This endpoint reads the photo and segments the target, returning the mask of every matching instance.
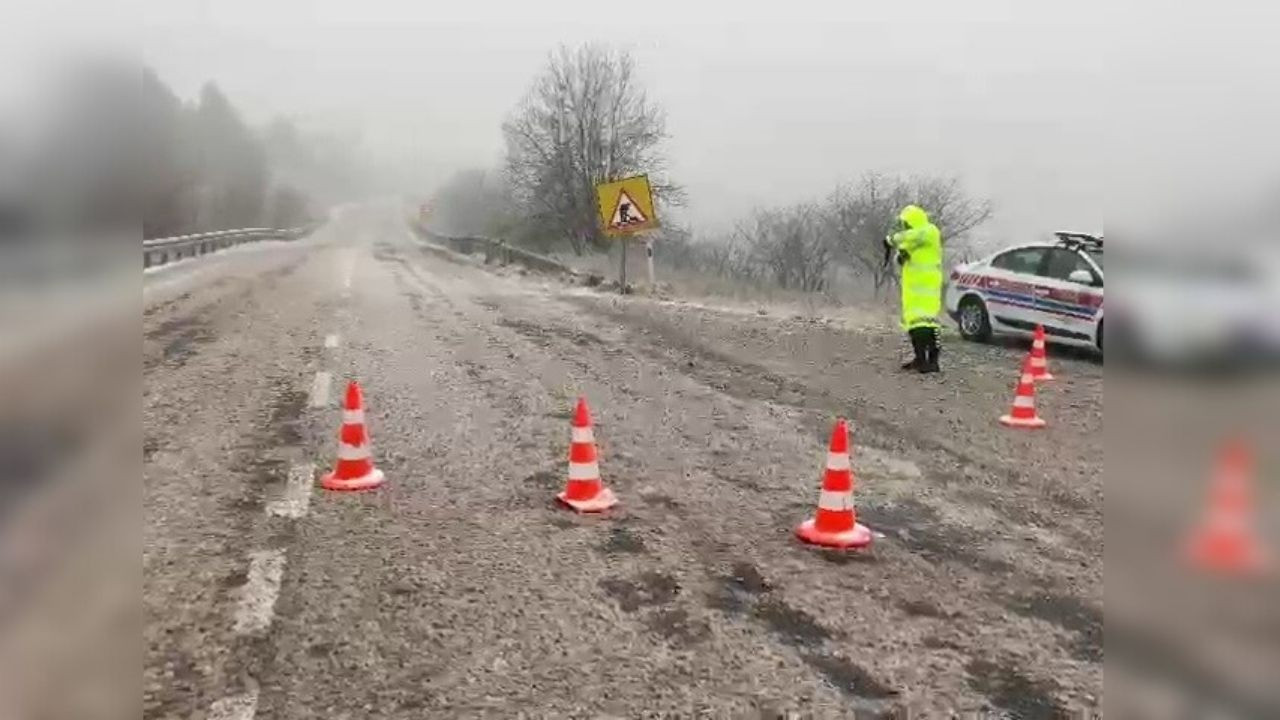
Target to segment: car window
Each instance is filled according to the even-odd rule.
[[[1093,277],[1093,271],[1088,261],[1079,252],[1059,248],[1055,248],[1050,251],[1049,259],[1043,274],[1048,277],[1060,280],[1067,281],[1071,273],[1077,270],[1085,270]]]
[[[1044,257],[1047,248],[1024,248],[1008,251],[995,257],[992,262],[993,267],[1017,273],[1030,274],[1036,274]]]
[[[1099,269],[1104,269],[1104,262],[1103,253],[1100,251],[1089,251],[1090,258],[1094,261]]]

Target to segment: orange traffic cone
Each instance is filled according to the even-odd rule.
[[[581,513],[600,512],[615,506],[618,501],[612,490],[605,487],[601,481],[591,419],[585,398],[579,397],[571,428],[571,444],[569,458],[568,480],[564,491],[557,495],[558,501]]]
[[[1001,417],[1000,422],[1006,426],[1033,429],[1045,427],[1046,422],[1036,414],[1034,381],[1030,368],[1031,359],[1028,355],[1024,362],[1010,413]]]
[[[815,517],[800,524],[795,531],[800,540],[812,544],[840,549],[867,547],[872,541],[872,532],[866,527],[857,523],[853,499],[853,476],[851,468],[847,425],[845,419],[837,419],[832,432],[822,488]]]
[[[1266,564],[1266,557],[1253,526],[1252,488],[1254,468],[1254,460],[1247,447],[1240,443],[1231,443],[1221,450],[1217,469],[1210,488],[1209,506],[1202,522],[1189,540],[1186,551],[1189,561],[1204,570],[1234,574],[1251,574],[1262,570]]]
[[[1030,353],[1030,368],[1033,379],[1037,381],[1055,379],[1048,369],[1047,362],[1045,333],[1043,325],[1037,323]]]
[[[347,387],[343,413],[343,421],[339,437],[338,459],[333,471],[323,476],[320,485],[326,489],[341,491],[354,491],[375,489],[384,483],[384,473],[373,466],[368,437],[366,430],[361,390],[357,382],[351,381]]]

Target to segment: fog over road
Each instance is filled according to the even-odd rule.
[[[1052,356],[1058,382],[1040,392],[1040,412],[1054,420],[1044,435],[999,431],[994,420],[1008,409],[1020,348],[947,343],[943,379],[894,374],[901,333],[873,318],[817,318],[608,295],[535,275],[498,273],[429,248],[407,228],[401,207],[377,204],[344,208],[306,240],[246,247],[149,273],[144,282],[144,718],[569,717],[851,715],[997,708],[1025,717],[1100,708],[1102,692],[1102,365],[1085,358]],[[868,554],[821,553],[794,541],[792,527],[813,513],[831,420],[850,418],[860,520],[882,534]],[[389,483],[373,494],[333,494],[311,484],[336,457],[340,391],[349,377],[362,383],[374,457]],[[592,403],[603,476],[622,503],[605,516],[577,516],[552,502],[565,480],[570,410],[579,393]]]

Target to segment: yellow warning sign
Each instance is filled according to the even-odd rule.
[[[647,176],[642,175],[596,185],[600,218],[606,235],[613,236],[625,235],[658,227],[657,219]]]

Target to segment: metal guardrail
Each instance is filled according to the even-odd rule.
[[[419,234],[436,243],[464,255],[468,255],[483,252],[485,264],[519,264],[534,270],[553,273],[560,273],[577,276],[580,272],[551,258],[520,248],[509,245],[501,240],[477,236],[453,236],[443,235],[423,227],[420,223],[411,223]]]
[[[157,238],[143,241],[143,268],[147,268],[164,264],[186,257],[194,257],[248,242],[271,239],[282,240],[297,239],[311,230],[311,226],[285,229],[257,228],[234,229],[165,238]]]

